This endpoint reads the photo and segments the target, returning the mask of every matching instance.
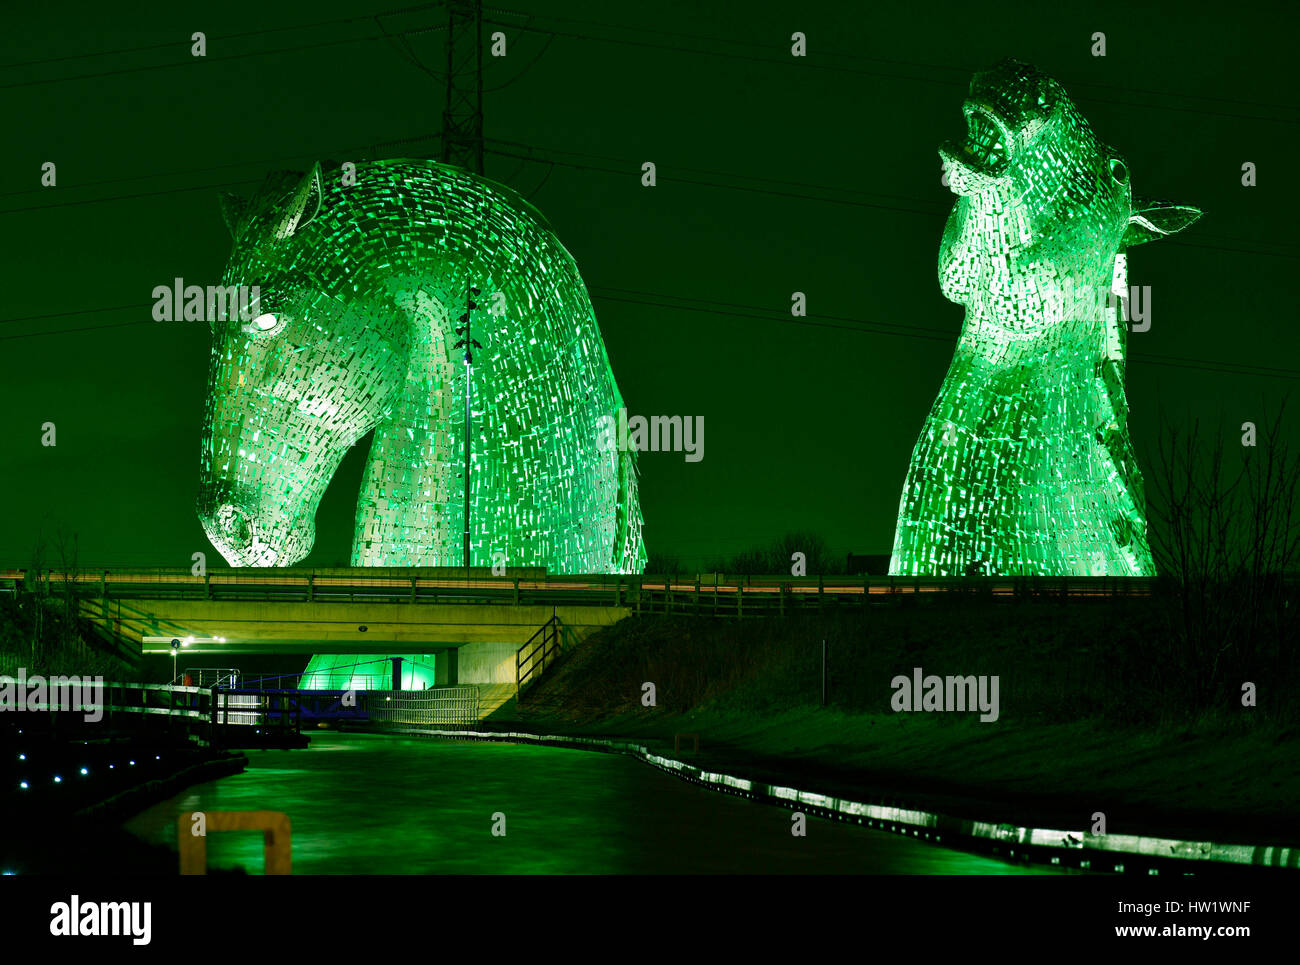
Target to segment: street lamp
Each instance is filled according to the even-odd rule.
[[[469,285],[467,290],[466,305],[466,313],[458,318],[465,326],[456,328],[456,334],[464,336],[453,347],[465,349],[464,359],[466,382],[465,407],[464,496],[464,511],[463,554],[466,576],[469,577],[470,557],[470,479],[472,367],[473,363],[472,348],[482,349],[482,345],[472,338],[471,321],[471,312],[478,307],[472,298],[481,294],[481,289]]]
[[[174,685],[177,675],[177,659],[181,643],[179,639],[173,638],[171,641],[171,647],[173,659],[173,677],[172,682]]]

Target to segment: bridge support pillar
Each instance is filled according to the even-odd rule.
[[[399,692],[402,688],[402,657],[396,656],[391,658],[392,667],[391,684],[391,689]]]
[[[442,650],[435,651],[435,685],[440,686],[453,686],[458,684],[458,648],[447,648]]]

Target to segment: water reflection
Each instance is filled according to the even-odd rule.
[[[176,818],[182,811],[264,809],[288,812],[293,823],[293,871],[300,874],[409,874],[806,873],[1006,874],[1048,872],[933,846],[892,834],[809,817],[806,837],[791,836],[791,812],[708,791],[621,756],[529,745],[448,741],[368,735],[316,735],[308,751],[251,751],[246,773],[195,786],[131,819],[125,826],[135,835],[175,848]],[[233,832],[208,835],[209,865],[262,873],[261,834]],[[504,814],[505,836],[491,834],[496,813]]]

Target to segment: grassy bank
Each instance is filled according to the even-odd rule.
[[[739,774],[867,800],[905,802],[971,818],[1074,829],[1090,829],[1094,812],[1105,812],[1108,832],[1300,844],[1300,723],[1286,687],[1292,665],[1236,666],[1228,656],[1216,671],[1179,660],[1162,628],[1163,610],[1149,600],[1061,603],[973,601],[783,620],[735,622],[651,617],[632,618],[587,639],[528,693],[522,706],[507,705],[496,719],[536,729],[671,741],[676,732],[700,733],[699,761]],[[890,680],[917,667],[929,675],[998,675],[1000,718],[987,724],[969,713],[894,713]],[[1258,707],[1242,707],[1238,680],[1255,680],[1260,692]],[[828,707],[821,706],[822,640],[828,641]],[[655,707],[642,705],[645,683],[655,684]]]
[[[101,676],[110,680],[132,679],[137,674],[138,662],[131,663],[105,645],[103,641],[95,636],[85,620],[69,616],[66,601],[56,597],[24,593],[18,596],[0,594],[0,674],[16,675],[21,667],[30,675],[73,675],[87,677]]]

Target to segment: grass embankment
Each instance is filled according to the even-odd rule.
[[[1294,661],[1234,665],[1225,658],[1207,672],[1179,657],[1159,604],[1140,600],[1017,603],[967,600],[858,613],[740,622],[658,617],[629,618],[575,647],[528,695],[520,708],[510,703],[492,720],[543,731],[626,737],[671,743],[675,732],[699,732],[702,752],[691,760],[729,772],[859,799],[904,803],[982,820],[1087,830],[1096,811],[1106,813],[1106,831],[1272,844],[1300,844],[1300,723],[1293,700]],[[894,713],[891,679],[916,667],[931,675],[998,675],[1000,719],[985,724],[976,713]],[[829,641],[829,706],[821,707],[821,640]],[[1242,708],[1239,682],[1245,678],[1259,685],[1259,707]],[[657,707],[640,703],[645,682],[655,683]]]
[[[21,667],[29,676],[72,675],[87,677],[101,676],[109,680],[135,679],[139,664],[126,661],[96,638],[85,621],[66,616],[66,606],[63,600],[24,593],[17,597],[0,594],[0,673],[16,675]]]

